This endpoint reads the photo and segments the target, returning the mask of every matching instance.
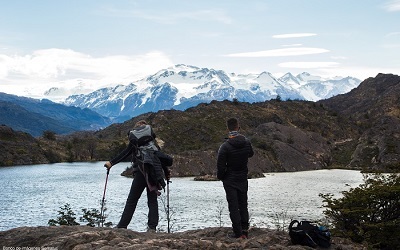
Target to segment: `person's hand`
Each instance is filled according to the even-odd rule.
[[[112,166],[111,162],[109,161],[107,161],[104,165],[105,168],[110,169]]]
[[[172,170],[168,169],[165,174],[167,182],[168,181],[169,181],[171,177],[171,171]]]

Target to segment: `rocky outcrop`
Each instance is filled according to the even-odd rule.
[[[298,171],[322,169],[330,165],[331,157],[331,153],[326,139],[316,133],[302,130],[296,127],[279,124],[274,122],[270,122],[258,126],[256,131],[257,135],[256,140],[252,143],[259,147],[264,147],[270,153],[268,157],[274,166],[273,169],[277,169],[281,171]]]
[[[310,248],[292,244],[287,233],[270,229],[254,228],[249,231],[249,239],[243,240],[231,239],[226,236],[232,230],[228,228],[209,228],[169,234],[165,233],[147,233],[137,232],[125,229],[95,228],[84,226],[55,226],[53,227],[22,227],[0,232],[0,246],[4,249],[17,249],[17,247],[28,249],[36,249],[81,250],[100,249],[104,250],[113,249],[133,249],[137,250],[146,249],[254,249],[310,249]],[[350,250],[367,249],[361,245],[353,243],[348,240],[334,237],[331,249]]]
[[[0,125],[0,166],[19,165],[23,165],[43,163],[49,163],[48,159],[45,157],[45,153],[39,145],[38,141],[33,137],[30,134],[18,131],[15,131],[11,128],[4,125]]]
[[[334,111],[339,113],[348,120],[353,121],[357,126],[360,133],[356,146],[351,156],[351,160],[348,165],[350,168],[354,168],[370,170],[374,169],[379,171],[398,172],[400,171],[400,90],[400,76],[391,74],[379,74],[374,78],[369,78],[362,82],[359,87],[354,89],[346,94],[336,96],[324,101],[320,101],[323,105]]]
[[[357,146],[352,155],[351,161],[349,164],[350,167],[363,169],[372,166],[378,170],[380,165],[380,171],[395,172],[400,172],[400,119],[395,117],[384,117],[375,122],[375,126],[368,129],[362,134],[358,141]]]

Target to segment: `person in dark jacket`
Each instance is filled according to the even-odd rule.
[[[155,140],[156,136],[151,126],[142,120],[142,121],[137,122],[134,129],[128,133],[129,141],[128,147],[111,160],[106,162],[104,166],[109,169],[114,165],[120,162],[132,154],[132,161],[134,169],[134,177],[128,197],[120,220],[116,228],[127,228],[132,218],[139,199],[145,188],[147,192],[148,208],[149,208],[148,219],[148,232],[155,232],[159,220],[157,196],[161,193],[158,191],[165,187],[164,177],[169,181],[170,173],[168,166],[172,166],[172,158],[160,152]],[[166,160],[160,161],[159,154],[167,158],[167,164],[165,164]]]
[[[248,158],[252,157],[254,153],[251,143],[246,137],[239,133],[240,126],[238,120],[235,118],[229,118],[226,123],[229,133],[229,137],[220,147],[218,151],[217,164],[217,178],[223,182],[223,187],[224,187],[234,234],[229,236],[236,238],[247,238],[248,236],[249,221],[248,206],[248,198],[247,194],[248,190],[248,183],[247,179],[248,169]]]

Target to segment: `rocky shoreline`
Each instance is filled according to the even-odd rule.
[[[263,249],[311,249],[311,248],[292,244],[288,233],[286,232],[263,228],[251,228],[249,232],[249,239],[241,240],[228,238],[227,235],[232,230],[229,228],[208,228],[168,234],[166,233],[157,233],[137,232],[125,229],[107,228],[96,228],[85,226],[55,226],[49,227],[41,226],[39,227],[22,227],[0,232],[0,246],[4,249],[23,249],[58,250],[71,249],[76,250],[99,249],[105,250],[112,249],[142,249],[146,250],[155,249]],[[354,243],[347,239],[333,237],[331,249],[344,250],[355,250],[368,249],[364,246]]]

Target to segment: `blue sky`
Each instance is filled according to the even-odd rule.
[[[400,75],[400,0],[250,0],[246,1],[232,0],[228,1],[160,0],[137,1],[131,0],[66,0],[62,1],[46,0],[0,0],[0,92],[37,97],[51,87],[71,87],[85,92],[102,87],[118,84],[126,84],[175,64],[185,64],[223,70],[229,73],[259,73],[266,71],[278,77],[289,71],[294,75],[304,72],[326,77],[341,76],[353,76],[362,80],[384,72]]]

